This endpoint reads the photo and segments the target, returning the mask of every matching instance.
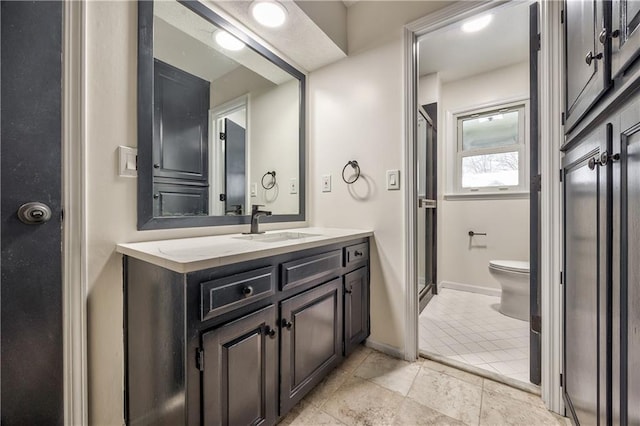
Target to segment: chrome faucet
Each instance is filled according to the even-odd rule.
[[[265,207],[261,205],[252,205],[251,226],[249,234],[259,234],[264,233],[264,231],[260,232],[259,229],[259,217],[264,216],[271,216],[273,212],[267,211],[259,210],[259,207]]]

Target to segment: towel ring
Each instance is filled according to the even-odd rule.
[[[343,168],[342,173],[342,178],[344,182],[348,184],[352,184],[356,182],[360,176],[361,172],[360,167],[357,161],[356,160],[352,160],[348,162],[347,163]],[[347,180],[345,177],[345,172],[348,166],[351,166],[355,171],[355,178],[351,180]]]
[[[264,189],[269,190],[273,188],[276,184],[276,172],[274,171],[268,171],[263,175],[261,180],[261,184]],[[271,181],[269,185],[265,185],[264,179],[268,176],[269,174],[271,177]]]

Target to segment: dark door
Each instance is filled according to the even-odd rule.
[[[204,370],[202,378],[204,425],[274,425],[277,417],[277,357],[276,308],[272,305],[263,309],[202,335],[202,342],[204,354]]]
[[[599,41],[599,34],[604,28],[604,0],[566,0],[564,10],[565,48],[565,98],[565,131],[569,132],[591,106],[595,103],[609,86],[610,82],[610,74],[609,57],[605,51],[605,45]]]
[[[541,380],[541,339],[540,274],[541,266],[540,259],[541,223],[540,218],[541,178],[539,170],[538,107],[538,69],[539,35],[538,23],[539,9],[538,3],[534,3],[530,7],[529,39],[530,43],[529,47],[530,55],[529,60],[530,72],[530,142],[529,147],[530,169],[530,230],[529,234],[530,250],[530,376],[530,382],[540,386]]]
[[[226,195],[225,212],[233,212],[240,215],[246,214],[245,202],[246,198],[246,145],[245,136],[246,132],[244,128],[229,119],[225,119],[225,191]]]
[[[63,424],[63,363],[61,217],[61,143],[62,14],[63,6],[61,1],[41,2],[26,2],[2,1],[1,6],[1,181],[1,203],[2,229],[1,246],[1,425],[50,425]],[[30,202],[42,202],[51,209],[51,219],[45,223],[31,225],[21,222],[16,214],[21,205]],[[41,215],[35,209],[31,219],[35,219]]]
[[[437,104],[433,103],[419,108],[418,119],[417,155],[418,209],[417,213],[418,227],[417,231],[418,251],[418,275],[419,307],[421,312],[437,290],[437,279],[436,275],[437,261],[437,135],[436,124]]]
[[[599,165],[600,153],[606,152],[611,140],[611,129],[602,125],[584,138],[578,141],[565,153],[564,162],[564,289],[564,395],[568,411],[580,425],[606,424],[608,375],[607,360],[607,303],[607,257],[608,191],[609,173],[605,167]]]
[[[369,334],[369,286],[368,267],[363,267],[345,275],[344,282],[344,326],[345,356],[348,356]]]
[[[342,280],[338,278],[325,284],[281,302],[280,403],[280,413],[288,412],[309,391],[319,383],[326,374],[335,367],[342,357],[342,332],[343,328],[342,307]]]
[[[154,131],[153,144],[154,178],[160,177],[200,181],[208,181],[208,117],[210,86],[209,82],[156,59],[154,63]]]
[[[637,57],[640,52],[640,1],[634,0],[612,0],[611,57],[612,76],[615,78]]]

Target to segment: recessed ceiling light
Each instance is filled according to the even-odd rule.
[[[466,22],[462,25],[462,31],[469,33],[476,32],[481,30],[488,26],[492,19],[492,15],[488,14],[489,15],[484,15],[478,18],[470,20]]]
[[[287,17],[287,12],[283,5],[276,1],[255,1],[251,7],[251,11],[253,16],[256,21],[265,26],[273,28],[283,25]]]
[[[238,51],[244,48],[245,44],[241,41],[227,32],[222,30],[216,32],[215,37],[216,42],[225,49],[233,51]]]

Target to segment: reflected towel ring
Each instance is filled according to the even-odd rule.
[[[276,172],[274,171],[268,171],[263,175],[261,180],[261,184],[264,189],[269,190],[273,188],[276,184]],[[268,176],[269,174],[271,177],[271,181],[269,185],[265,185],[264,179]]]
[[[343,167],[342,174],[342,178],[344,182],[348,184],[352,184],[356,182],[360,176],[361,170],[360,172],[360,167],[357,161],[355,160],[351,160]],[[345,172],[348,166],[351,166],[355,171],[355,178],[351,180],[347,180],[345,177]]]

